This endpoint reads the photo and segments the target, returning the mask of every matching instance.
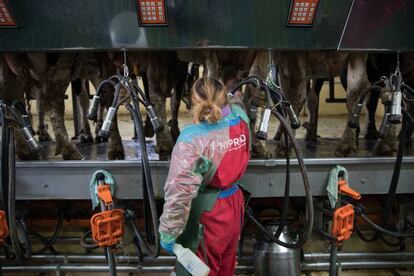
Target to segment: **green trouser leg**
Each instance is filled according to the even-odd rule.
[[[191,250],[196,253],[198,249],[201,241],[201,245],[204,250],[204,259],[208,266],[206,253],[203,240],[204,232],[204,225],[200,224],[200,220],[201,216],[204,211],[211,211],[217,199],[220,190],[210,189],[206,189],[198,193],[196,198],[193,199],[190,212],[188,221],[186,227],[184,231],[177,239],[177,243],[181,244],[182,246]],[[176,276],[189,276],[191,275],[178,261],[176,264]],[[246,206],[250,197],[250,193],[248,192],[239,184],[239,185],[242,190],[245,197],[245,204]]]
[[[200,243],[203,239],[204,229],[204,225],[199,223],[201,216],[204,211],[211,211],[217,199],[219,191],[211,189],[206,189],[200,192],[197,197],[193,199],[190,212],[188,221],[186,227],[184,231],[177,239],[177,243],[181,244],[182,246],[191,250],[196,253]],[[184,276],[191,275],[178,261],[176,264],[176,276]],[[207,258],[205,261],[207,262]]]

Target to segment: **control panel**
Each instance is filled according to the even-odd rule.
[[[0,28],[9,27],[17,27],[17,23],[8,5],[7,4],[6,0],[0,0]]]
[[[313,26],[314,20],[318,5],[319,0],[292,0],[291,2],[288,20],[287,25],[290,26]]]
[[[168,25],[167,16],[167,9],[166,0],[138,0],[138,8],[139,26],[164,26]]]

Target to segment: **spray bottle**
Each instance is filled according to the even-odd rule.
[[[201,276],[206,276],[209,274],[210,270],[208,266],[193,253],[190,249],[186,248],[179,244],[175,244],[173,250],[173,251],[177,258],[177,261],[180,262],[183,267],[192,275]]]

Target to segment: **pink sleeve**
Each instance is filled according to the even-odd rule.
[[[159,230],[164,233],[177,237],[182,233],[186,225],[189,215],[192,199],[196,197],[203,178],[201,174],[194,172],[197,162],[200,158],[196,148],[193,144],[186,142],[180,142],[175,145],[173,150],[168,177],[164,188],[165,194],[165,202],[163,212],[161,216]]]

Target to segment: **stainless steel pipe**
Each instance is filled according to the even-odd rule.
[[[396,268],[414,268],[414,261],[399,261],[401,262],[395,261],[354,261],[344,261],[340,262],[341,269],[384,269],[389,268],[387,269]],[[304,262],[302,265],[302,271],[314,271],[329,270],[330,265],[328,261],[324,262]]]
[[[355,260],[353,259],[362,260],[388,260],[386,261],[395,260],[401,260],[414,259],[414,252],[338,252],[338,256],[340,260]],[[71,254],[69,255],[33,255],[31,259],[37,261],[48,260],[70,262],[87,262],[92,261],[94,262],[107,261],[103,255],[93,255]],[[330,256],[329,253],[312,252],[303,254],[305,261],[311,261],[309,262],[324,260],[328,260]],[[145,262],[152,263],[156,263],[173,262],[176,258],[172,256],[161,256],[155,259],[145,258]],[[138,256],[128,256],[120,255],[116,257],[118,262],[133,262],[138,263]],[[253,256],[247,256],[238,261],[248,263],[253,262]],[[5,256],[0,256],[0,260],[5,260]]]
[[[399,260],[414,259],[414,252],[338,252],[338,258],[341,260],[361,259],[368,260],[366,259],[375,260],[381,259],[392,260]],[[311,253],[305,253],[304,256],[305,260],[310,261],[325,260],[329,259],[330,255],[329,253],[315,253],[309,252]]]
[[[99,264],[87,265],[77,263],[79,264],[30,265],[10,265],[4,264],[2,267],[2,271],[7,272],[49,272],[53,271],[64,272],[108,272],[108,266]],[[410,261],[356,261],[344,261],[340,264],[342,269],[375,269],[398,268],[414,268],[414,262]],[[117,269],[118,272],[138,272],[155,273],[168,272],[172,271],[173,266],[157,266],[125,265],[118,264]],[[323,262],[304,262],[302,265],[302,271],[314,271],[329,270],[329,261]],[[240,265],[236,267],[236,273],[253,273],[253,266],[249,265]]]

